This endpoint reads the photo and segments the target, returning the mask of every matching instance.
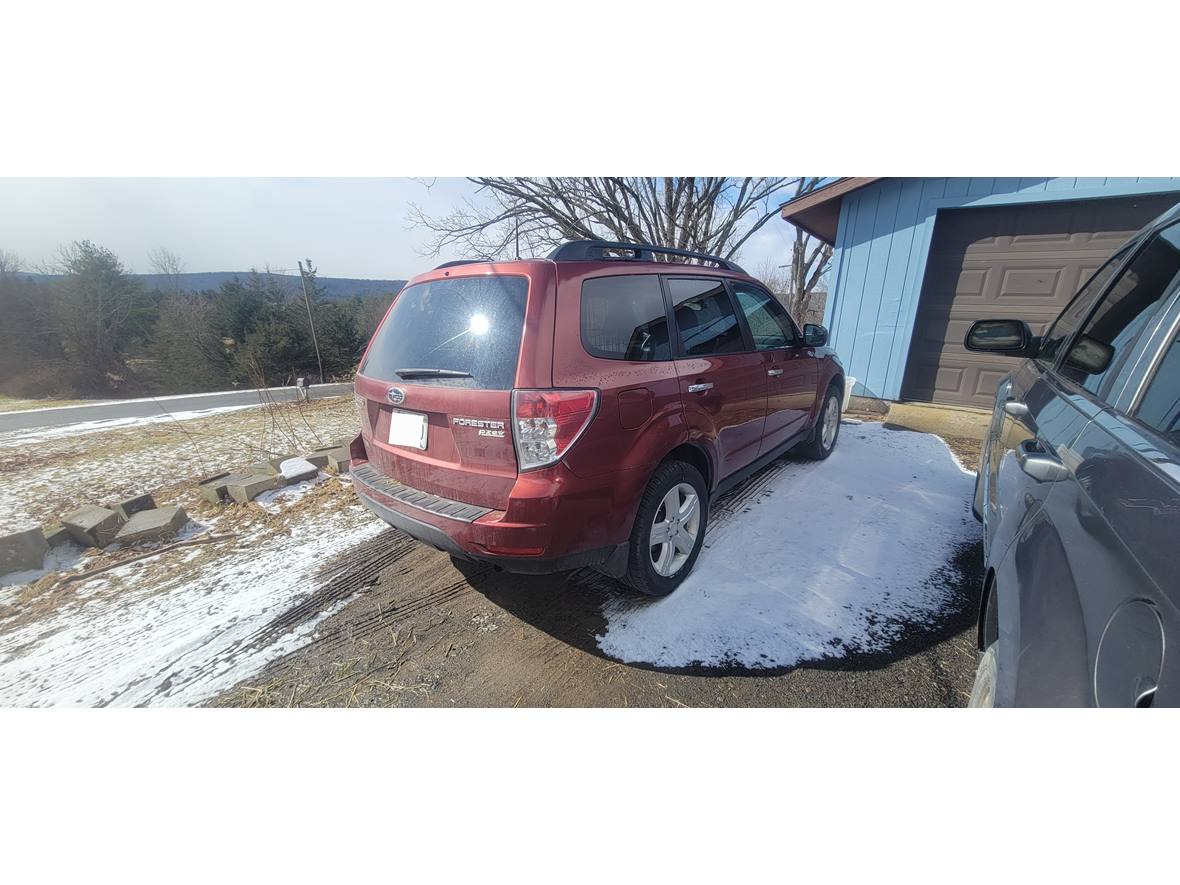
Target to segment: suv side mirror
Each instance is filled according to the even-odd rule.
[[[988,319],[974,322],[964,338],[964,347],[969,351],[1021,357],[1033,357],[1037,351],[1040,343],[1039,338],[1033,334],[1028,324],[1021,320],[1002,320]]]
[[[805,344],[811,347],[822,347],[826,345],[828,341],[828,332],[826,328],[821,325],[808,323],[804,325],[802,331]]]
[[[1100,374],[1106,371],[1112,360],[1114,353],[1113,347],[1088,335],[1080,334],[1069,351],[1064,361],[1065,365],[1089,375]]]

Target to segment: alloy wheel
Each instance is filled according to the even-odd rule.
[[[833,446],[837,435],[840,418],[840,410],[835,395],[828,398],[825,407],[821,430],[821,441],[824,449],[828,450]]]
[[[666,493],[655,515],[649,536],[649,554],[654,570],[663,577],[670,577],[675,574],[685,565],[695,546],[701,525],[701,506],[699,497],[691,484],[681,482]]]

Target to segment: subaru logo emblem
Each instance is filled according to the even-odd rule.
[[[387,392],[387,398],[391,404],[398,405],[402,404],[405,399],[405,393],[401,388],[395,387],[390,387]]]

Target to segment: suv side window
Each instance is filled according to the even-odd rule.
[[[785,310],[778,301],[763,290],[744,283],[734,283],[733,288],[734,294],[745,317],[756,349],[761,350],[781,349],[792,346],[797,343],[793,326]]]
[[[1113,275],[1116,268],[1127,252],[1126,247],[1113,256],[1090,277],[1044,335],[1036,359],[1045,364],[1047,368],[1052,368],[1060,349],[1085,318]]]
[[[703,356],[742,352],[747,349],[738,320],[724,283],[718,279],[668,278],[667,282],[674,314],[685,356]]]
[[[1134,413],[1135,418],[1154,429],[1175,445],[1180,446],[1180,334],[1172,342],[1161,360]]]
[[[636,274],[594,278],[583,281],[580,308],[581,337],[584,348],[590,355],[610,359],[636,361],[658,361],[672,359],[666,308],[659,278],[656,274]]]
[[[1131,352],[1140,333],[1154,316],[1180,271],[1180,225],[1174,225],[1155,235],[1124,269],[1072,343],[1059,369],[1061,374],[1093,394],[1098,395],[1105,379],[1116,376]]]

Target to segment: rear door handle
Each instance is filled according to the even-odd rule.
[[[1023,472],[1037,482],[1056,482],[1070,477],[1069,471],[1057,456],[1045,450],[1036,439],[1028,439],[1021,442],[1015,449],[1015,454],[1018,465]]]
[[[773,377],[779,376],[783,374],[784,370],[780,368],[775,368],[767,370],[767,375]]]
[[[714,385],[710,382],[699,382],[688,385],[688,392],[693,393],[702,393],[712,389]]]

